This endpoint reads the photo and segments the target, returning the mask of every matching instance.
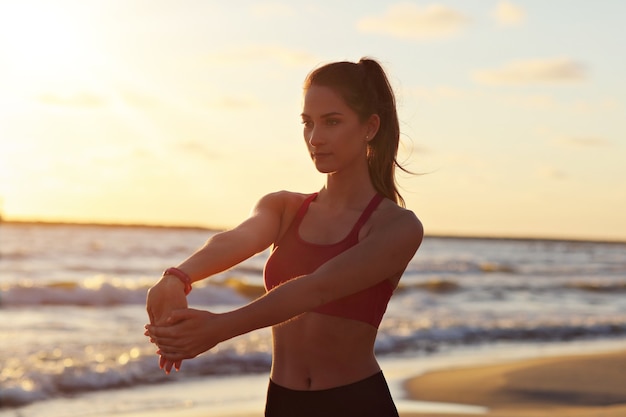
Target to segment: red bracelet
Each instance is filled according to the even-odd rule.
[[[170,267],[163,272],[163,276],[167,275],[171,275],[176,277],[180,279],[184,284],[184,289],[185,295],[189,294],[192,289],[192,283],[191,279],[189,275],[183,271],[175,267]]]

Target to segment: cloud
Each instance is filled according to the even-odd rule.
[[[521,84],[550,83],[577,82],[584,80],[586,77],[586,70],[581,64],[566,58],[554,58],[552,59],[541,59],[521,61],[513,61],[498,69],[484,70],[477,71],[473,74],[473,78],[478,82],[485,84],[494,84],[499,85],[506,84],[510,85]]]
[[[527,109],[538,110],[554,110],[580,114],[593,114],[613,112],[620,109],[617,101],[613,99],[601,99],[597,100],[581,99],[572,100],[560,98],[559,100],[555,95],[543,94],[519,94],[515,93],[502,95],[500,92],[493,92],[493,98],[503,104]]]
[[[540,178],[544,178],[558,180],[566,180],[570,177],[566,172],[560,169],[553,167],[546,166],[538,169],[536,173]]]
[[[38,100],[43,103],[49,105],[65,107],[84,108],[95,108],[103,106],[106,102],[102,98],[93,94],[85,92],[69,95],[62,95],[50,93],[39,95]]]
[[[594,100],[588,99],[579,99],[573,100],[545,93],[530,93],[525,90],[506,91],[485,89],[480,87],[468,89],[462,89],[447,85],[440,85],[431,87],[423,86],[413,87],[407,90],[407,95],[416,99],[418,103],[434,103],[468,101],[480,101],[500,107],[505,106],[535,111],[558,111],[571,113],[572,117],[576,117],[576,114],[605,114],[623,110],[616,99],[608,98]]]
[[[500,1],[493,12],[492,16],[500,25],[507,26],[519,25],[525,20],[526,14],[524,10],[517,6],[507,1]]]
[[[378,16],[365,17],[357,23],[357,28],[363,32],[381,34],[404,39],[421,40],[449,37],[459,32],[467,23],[469,19],[461,13],[451,8],[445,6],[434,4],[422,7],[409,3],[399,3],[389,7],[385,14]]]
[[[604,148],[610,146],[611,142],[603,138],[590,136],[586,137],[580,136],[582,137],[573,137],[563,138],[558,141],[561,144],[568,146],[576,147],[581,148]]]
[[[229,65],[239,65],[255,61],[268,61],[266,60],[276,61],[285,66],[310,66],[320,61],[316,57],[309,53],[304,51],[291,49],[276,45],[259,45],[251,44],[244,46],[231,48],[227,51],[210,54],[209,59],[213,62]]]
[[[544,94],[515,94],[511,95],[507,95],[500,97],[501,100],[504,104],[534,110],[554,110],[562,106],[553,96]]]

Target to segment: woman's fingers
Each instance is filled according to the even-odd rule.
[[[144,335],[150,338],[150,341],[158,346],[157,354],[160,356],[159,365],[166,373],[170,373],[171,369],[179,370],[184,359],[190,359],[211,348],[216,343],[206,344],[199,331],[206,326],[207,317],[210,318],[216,315],[206,311],[185,308],[171,311],[167,318],[158,324],[146,324]]]
[[[159,368],[164,370],[166,374],[169,374],[173,368],[177,371],[179,371],[181,367],[182,363],[182,360],[174,361],[168,359],[164,356],[160,354],[159,359]]]
[[[167,341],[158,340],[158,343],[155,343],[158,347],[156,354],[160,356],[160,365],[161,369],[165,369],[168,373],[174,366],[176,370],[179,370],[184,359],[191,359],[197,355],[190,352],[192,351],[188,348],[187,344],[179,342],[174,339]]]
[[[180,363],[182,363],[183,359],[190,359],[190,356],[182,352],[166,352],[161,349],[161,356],[165,358],[167,364],[169,364],[169,370],[165,369],[168,374],[171,370],[172,366],[175,366],[177,362],[179,364],[176,369],[179,370],[180,368]]]
[[[198,315],[199,311],[194,309],[187,308],[183,309],[179,309],[171,311],[170,315],[166,320],[167,325],[173,325],[178,323],[182,321],[194,318]]]
[[[177,329],[175,325],[171,326],[158,326],[147,324],[145,327],[146,331],[144,335],[148,336],[152,339],[162,341],[160,340],[164,340],[177,339],[178,335]]]
[[[169,374],[174,364],[175,363],[167,359],[165,359],[163,369],[165,370],[166,374]]]
[[[150,337],[150,342],[160,345],[163,343],[171,343],[172,340],[179,339],[185,334],[185,331],[189,332],[189,328],[190,323],[184,323],[188,320],[195,318],[200,313],[196,310],[190,309],[180,309],[172,312],[167,320],[167,325],[162,325],[146,324],[144,327],[146,330],[143,335]]]
[[[176,330],[176,325],[186,320],[195,317],[196,311],[192,309],[179,309],[172,311],[165,321],[166,325],[158,325],[151,321],[152,322],[144,326],[147,332],[143,334],[148,336],[148,332],[151,336],[164,337],[162,336],[169,337],[173,336],[172,332]]]
[[[169,373],[173,366],[176,366],[176,369],[180,369],[182,359],[186,359],[191,357],[187,351],[186,353],[186,343],[178,338],[176,333],[173,329],[166,327],[150,326],[146,326],[147,328],[145,335],[150,337],[150,341],[158,346],[157,354],[161,355],[160,362],[160,368],[165,369]],[[177,366],[174,362],[178,362]]]

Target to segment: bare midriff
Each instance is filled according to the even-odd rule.
[[[274,327],[273,362],[271,376],[273,382],[286,388],[297,390],[322,390],[346,385],[366,378],[381,370],[374,354],[374,346],[377,330],[372,326],[362,322],[316,313],[305,313],[287,322]]]

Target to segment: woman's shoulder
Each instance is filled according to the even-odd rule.
[[[388,198],[384,198],[379,207],[381,212],[387,220],[393,219],[397,219],[398,221],[415,223],[416,222],[420,222],[416,214],[410,209],[402,206],[392,200]]]
[[[259,204],[269,205],[274,206],[280,206],[284,209],[288,209],[293,206],[299,207],[311,193],[308,194],[283,190],[278,191],[267,194],[260,199]]]
[[[412,235],[420,240],[423,238],[424,230],[422,223],[415,213],[411,210],[401,206],[386,198],[381,204],[377,211],[374,224],[372,226],[375,228],[381,228],[390,229],[398,233],[406,233]]]
[[[277,216],[280,218],[280,230],[278,236],[282,236],[283,234],[294,219],[299,209],[305,201],[312,193],[303,193],[281,190],[264,195],[256,206],[262,210],[270,210]]]

